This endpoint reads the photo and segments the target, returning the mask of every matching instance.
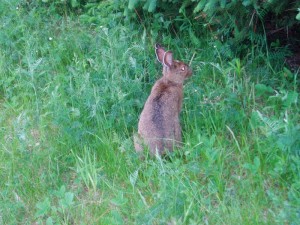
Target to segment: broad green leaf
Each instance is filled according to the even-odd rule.
[[[256,84],[255,86],[256,96],[258,97],[267,95],[272,94],[274,90],[270,87],[263,84]]]
[[[157,0],[148,0],[149,4],[148,8],[148,12],[154,12],[156,8],[156,6]]]
[[[53,225],[53,221],[52,217],[48,217],[46,221],[46,225]]]
[[[111,203],[117,206],[120,206],[126,204],[128,201],[128,199],[124,197],[122,193],[119,193],[117,197],[111,200]]]
[[[197,5],[194,10],[193,12],[196,13],[202,10],[203,10],[203,9],[205,6],[207,2],[207,0],[201,0]]]
[[[220,5],[222,9],[224,9],[226,5],[227,1],[228,0],[220,0]]]
[[[65,198],[64,199],[66,204],[69,206],[73,203],[74,195],[74,193],[68,192],[65,194]]]
[[[289,92],[282,98],[284,106],[288,107],[287,108],[291,107],[292,104],[296,104],[298,100],[298,93],[293,91]]]
[[[129,0],[128,7],[130,9],[134,9],[134,8],[136,5],[138,1],[139,0]]]
[[[42,202],[40,202],[36,204],[37,212],[36,210],[35,217],[38,217],[48,215],[46,214],[50,211],[51,207],[50,201],[49,198],[47,198]]]
[[[74,8],[80,6],[80,3],[76,0],[71,0],[71,6]]]
[[[241,3],[245,6],[249,6],[252,2],[251,0],[245,0]]]
[[[300,20],[300,8],[297,10],[299,11],[297,15],[296,14],[296,19],[299,20]]]

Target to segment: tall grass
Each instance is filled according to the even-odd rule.
[[[286,69],[273,72],[268,65],[254,68],[246,62],[235,59],[230,62],[223,60],[218,49],[212,46],[209,39],[199,40],[202,46],[189,46],[189,41],[184,39],[174,39],[168,33],[162,37],[163,43],[175,51],[175,55],[188,62],[196,52],[192,64],[194,74],[185,86],[185,99],[181,117],[185,147],[165,159],[148,157],[142,162],[135,153],[131,137],[136,130],[138,117],[152,85],[159,76],[161,69],[154,56],[153,45],[156,41],[145,30],[134,30],[121,24],[115,28],[101,27],[91,28],[72,17],[62,17],[45,13],[45,9],[35,8],[28,10],[17,5],[18,1],[5,1],[1,3],[0,64],[0,111],[0,156],[0,224],[229,224],[297,224],[300,209],[299,176],[300,172],[299,145],[300,136],[297,76]],[[279,79],[285,79],[286,72],[292,74],[295,82],[281,82],[282,86],[271,86],[272,82],[266,84],[265,77],[275,76]]]

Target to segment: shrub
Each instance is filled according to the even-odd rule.
[[[112,0],[42,0],[38,1],[26,0],[26,5],[32,7],[45,7],[49,8],[51,13],[57,13],[61,15],[72,12],[80,15],[81,20],[92,25],[99,26],[114,27],[120,22],[124,23],[128,22],[127,25],[145,28],[155,37],[162,32],[170,31],[175,36],[179,36],[188,40],[195,46],[199,45],[204,33],[207,32],[213,37],[212,42],[216,45],[220,44],[226,47],[226,51],[221,56],[225,58],[231,59],[237,56],[242,58],[250,53],[260,52],[263,51],[267,53],[271,50],[272,54],[269,59],[275,61],[275,65],[293,52],[300,51],[294,46],[299,46],[300,35],[299,28],[299,22],[300,15],[299,11],[300,5],[300,1],[260,0],[243,0],[239,1],[211,0],[186,0],[182,1],[176,0],[131,0],[127,1],[123,0],[118,1]],[[248,48],[251,43],[252,48]]]

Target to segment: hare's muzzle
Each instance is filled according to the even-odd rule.
[[[192,74],[192,69],[190,68],[189,67],[187,73],[186,77],[190,77]]]

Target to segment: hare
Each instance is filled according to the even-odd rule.
[[[181,110],[183,97],[183,86],[184,80],[192,75],[192,70],[188,65],[180,61],[173,60],[173,55],[171,51],[165,51],[159,44],[155,44],[155,52],[158,60],[163,66],[163,75],[154,85],[141,113],[138,125],[138,133],[134,138],[134,144],[137,153],[142,152],[145,146],[149,148],[151,154],[157,154],[162,155],[166,153],[166,151],[172,151],[175,146],[179,147],[182,142],[180,121],[179,120],[179,115]]]

